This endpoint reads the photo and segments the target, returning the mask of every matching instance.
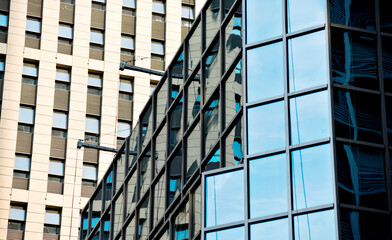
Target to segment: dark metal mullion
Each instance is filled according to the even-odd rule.
[[[384,158],[385,169],[384,173],[386,178],[387,188],[387,193],[389,205],[389,211],[392,212],[392,186],[390,173],[391,173],[389,150],[387,118],[386,108],[385,91],[383,69],[382,43],[381,33],[380,12],[380,0],[376,0],[375,3],[376,4],[375,8],[377,39],[377,52],[378,72],[378,76],[381,95],[381,106],[382,124],[383,136],[384,148],[384,152],[385,160]],[[392,237],[392,228],[390,228],[390,234]],[[392,221],[392,217],[390,214],[390,221]]]
[[[123,181],[123,205],[123,209],[122,214],[123,212],[122,223],[122,230],[121,228],[122,239],[125,240],[125,235],[126,229],[125,224],[127,216],[127,212],[128,190],[128,185],[126,181]],[[125,142],[125,147],[124,151],[125,155],[125,163],[124,165],[125,169],[124,180],[127,173],[129,160],[129,138],[127,138]]]
[[[219,124],[220,124],[219,128],[220,160],[220,164],[221,168],[226,166],[225,161],[225,145],[223,140],[222,139],[222,134],[225,128],[225,96],[224,91],[225,89],[223,80],[222,82],[222,77],[224,74],[226,69],[225,66],[225,50],[224,43],[225,31],[222,27],[219,31],[219,40],[220,64],[220,73],[218,86],[219,90],[219,94],[218,95],[220,100],[219,109]],[[222,21],[223,21],[225,14],[224,0],[221,0],[223,8],[221,8],[222,17]]]
[[[288,92],[289,94],[289,84],[288,86],[289,78],[288,50],[287,27],[287,23],[286,19],[287,15],[287,7],[286,0],[282,0],[282,21],[283,25],[282,27],[283,37],[282,41],[283,45],[284,78],[284,94],[285,128],[285,148],[286,162],[287,198],[288,207],[289,239],[292,240],[294,239],[294,232],[293,234],[294,227],[294,223],[292,213],[292,199],[291,188],[292,184],[291,179],[291,167],[290,144],[290,110]]]

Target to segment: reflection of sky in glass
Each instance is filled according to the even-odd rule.
[[[329,137],[329,123],[328,104],[327,91],[315,93],[296,98],[290,99],[290,108],[291,130],[291,144],[293,145],[324,138]]]
[[[290,92],[296,91],[324,84],[327,84],[328,74],[328,66],[326,54],[327,49],[326,46],[325,32],[323,31],[318,32],[296,38],[289,40],[289,82]]]
[[[34,123],[34,110],[30,108],[26,108],[22,107],[20,108],[19,117],[19,122],[27,123],[32,124]]]
[[[41,29],[41,22],[39,20],[27,19],[26,28],[27,31],[35,32],[40,33]]]
[[[251,154],[279,148],[285,146],[285,124],[284,109],[284,105],[283,101],[274,103],[249,109],[248,112],[248,153]]]
[[[289,230],[288,219],[286,218],[287,219],[282,219],[273,221],[265,222],[258,224],[251,225],[251,231],[250,235],[252,240],[274,240],[272,239],[281,240],[289,239]]]
[[[288,32],[292,32],[296,31],[321,24],[325,23],[325,13],[324,15],[325,1],[323,0],[288,0],[287,6],[288,10]]]
[[[212,176],[206,178],[206,226],[208,227],[239,221],[244,219],[244,197],[243,170],[235,171],[218,175]]]
[[[8,23],[8,16],[3,14],[0,14],[0,26],[7,27]]]
[[[248,95],[248,102],[259,100],[275,96],[283,93],[284,76],[283,73],[283,46],[281,42],[277,43],[255,49],[249,50],[247,53],[247,69],[248,89],[247,87]]]
[[[69,26],[59,25],[59,36],[69,38],[73,39],[72,38],[72,27]]]
[[[315,213],[302,215],[294,217],[294,226],[295,238],[293,239],[300,240],[315,240],[315,239],[319,240],[323,239],[328,240],[332,240],[336,239],[335,228],[335,221],[334,217],[333,210],[318,212]]]
[[[206,240],[240,240],[244,239],[244,227],[237,227],[239,228],[234,228],[210,233],[206,234]]]
[[[28,65],[24,65],[23,68],[23,74],[26,75],[33,76],[37,77],[38,75],[38,70],[35,64],[34,66]]]
[[[293,206],[294,210],[312,207],[325,204],[333,203],[333,193],[331,163],[330,144],[304,149],[292,152],[292,162]]]
[[[25,219],[25,211],[24,209],[16,208],[11,207],[10,212],[10,219],[12,219],[24,221]]]
[[[45,223],[56,224],[60,224],[60,214],[56,212],[57,213],[51,212],[46,212],[45,217]]]
[[[30,158],[23,156],[16,156],[15,159],[15,169],[29,171],[30,169]]]
[[[251,218],[260,217],[279,213],[287,211],[287,194],[286,155],[282,154],[273,156],[249,161],[249,185],[250,210]]]
[[[260,0],[247,0],[247,43],[251,43],[263,40],[283,34],[282,33],[282,1]]]

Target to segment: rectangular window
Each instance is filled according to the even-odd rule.
[[[99,134],[100,131],[99,126],[100,125],[99,120],[98,118],[90,117],[86,117],[86,132],[90,133]]]
[[[133,89],[132,80],[128,79],[125,79],[121,78],[120,80],[119,99],[126,100],[127,100],[131,101],[133,97]]]
[[[121,40],[121,48],[126,49],[134,50],[134,38],[130,36],[124,35],[122,35]]]
[[[165,22],[165,17],[164,15],[156,14],[153,13],[152,16],[152,21],[163,22]]]
[[[150,95],[154,92],[158,84],[159,83],[150,81]]]
[[[0,27],[4,27],[7,28],[8,26],[8,15],[7,15],[4,13],[0,13]]]
[[[8,23],[8,13],[0,12],[0,42],[2,42],[6,43],[7,41]]]
[[[34,109],[32,107],[22,106],[20,107],[19,118],[19,122],[25,123],[28,124],[34,124]]]
[[[162,1],[157,0],[153,0],[152,7],[152,11],[155,13],[165,14],[165,3]]]
[[[18,178],[23,178],[27,179],[29,178],[30,168],[30,157],[25,155],[16,155],[15,158],[15,165],[13,175]]]
[[[8,229],[22,231],[24,231],[26,214],[26,206],[16,205],[11,205],[10,208],[10,212],[8,224]]]
[[[182,6],[182,15],[181,13],[182,18],[188,19],[192,19],[193,21],[194,17],[194,11],[192,7],[188,6]]]
[[[60,229],[61,214],[60,212],[62,211],[55,209],[46,209],[45,218],[44,230],[44,234],[59,235]]]
[[[57,128],[66,129],[67,129],[67,113],[61,112],[54,112],[53,115],[53,127]]]
[[[39,19],[28,17],[27,19],[26,28],[26,32],[35,33],[40,34],[41,32],[41,23],[40,19]]]
[[[118,121],[117,133],[117,137],[124,138],[128,137],[130,135],[131,131],[131,123],[127,122]]]
[[[60,81],[69,83],[70,81],[70,71],[69,69],[61,68],[57,68],[56,71],[56,81]]]
[[[151,44],[151,53],[153,54],[164,55],[164,43],[155,41],[152,41]]]
[[[123,0],[123,6],[126,7],[133,8],[137,7],[135,5],[135,0]]]
[[[82,185],[94,187],[96,186],[97,176],[97,166],[92,164],[83,164],[83,174]]]
[[[59,37],[68,39],[72,39],[73,37],[73,29],[72,25],[60,23],[59,26]]]
[[[64,162],[60,160],[56,160],[52,159],[50,161],[49,170],[48,181],[61,183],[63,182],[64,170]]]
[[[5,61],[4,56],[0,56],[0,116],[1,118],[2,101],[3,89],[4,73],[4,63]]]
[[[90,36],[90,41],[91,43],[103,45],[104,43],[104,35],[103,31],[99,30],[97,30],[91,29]]]
[[[38,72],[38,64],[34,63],[26,62],[24,62],[23,68],[22,83],[26,84],[35,85],[37,84]]]
[[[102,81],[102,75],[89,73],[88,78],[88,94],[101,95]]]

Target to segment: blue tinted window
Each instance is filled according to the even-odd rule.
[[[8,16],[3,14],[0,14],[0,26],[7,27],[8,25]]]
[[[25,209],[23,207],[15,206],[11,206],[10,213],[10,219],[19,220],[24,221],[25,219]]]
[[[333,28],[331,32],[332,56],[332,72],[333,82],[344,85],[378,90],[379,86],[377,72],[376,39],[371,35],[367,35],[353,31],[349,32],[346,32],[342,30]]]
[[[334,23],[348,26],[364,28],[370,30],[375,30],[375,1],[366,1],[361,0],[357,1],[347,0],[329,0],[331,22]]]
[[[99,133],[99,119],[95,118],[87,117],[86,120],[86,132],[95,133]]]
[[[255,240],[274,240],[272,239],[281,240],[289,240],[289,228],[288,219],[279,219],[281,220],[277,220],[251,225],[250,235],[250,239]]]
[[[119,87],[120,91],[123,91],[132,93],[133,91],[132,81],[130,80],[124,79],[120,79],[120,85]]]
[[[292,32],[311,27],[325,23],[325,0],[289,0],[287,4],[288,12],[288,32]]]
[[[34,32],[39,33],[41,32],[41,22],[37,19],[28,18],[27,20],[26,31]]]
[[[60,24],[59,27],[59,37],[62,37],[72,39],[73,35],[73,30],[71,26],[70,25]]]
[[[330,125],[329,116],[328,97],[326,91],[324,91],[290,99],[291,144],[298,144],[310,141],[329,137],[329,123]]]
[[[123,137],[125,138],[129,136],[131,132],[131,124],[126,122],[118,122],[117,132],[117,136],[119,137]]]
[[[239,221],[244,219],[244,183],[243,170],[239,170],[231,172],[207,177],[206,180],[206,226],[208,227]]]
[[[63,176],[64,174],[64,163],[60,161],[52,160],[50,162],[49,169],[49,173],[52,174]]]
[[[207,109],[205,113],[205,123],[206,123],[204,127],[205,129],[205,152],[208,153],[214,146],[219,138],[220,130],[219,103],[219,99],[214,99],[210,104]]]
[[[59,225],[60,223],[60,215],[59,211],[53,210],[46,210],[45,219],[45,223],[52,224],[54,224]]]
[[[164,55],[164,44],[159,42],[152,42],[151,45],[151,53],[157,54]]]
[[[27,107],[20,107],[19,118],[19,122],[27,123],[32,124],[34,123],[34,109]]]
[[[67,128],[67,114],[62,112],[54,112],[53,115],[53,127],[62,128],[64,129]]]
[[[29,171],[30,169],[30,158],[26,156],[22,156],[20,155],[15,157],[15,168],[16,170],[20,170]]]
[[[134,47],[134,39],[131,37],[126,36],[122,36],[121,39],[121,47],[127,49],[132,49],[133,51]]]
[[[88,77],[88,86],[101,87],[102,87],[102,77],[99,75],[93,74],[89,74]]]
[[[90,42],[91,42],[99,44],[103,44],[104,42],[104,35],[102,31],[95,30],[91,30],[90,37]]]
[[[333,203],[333,185],[331,165],[331,153],[330,144],[314,147],[313,147],[292,152],[292,180],[293,202],[293,206],[294,210],[312,207],[325,204]]]
[[[285,154],[281,154],[273,156],[257,159],[249,161],[249,186],[250,212],[251,218],[260,217],[285,212],[288,210],[287,201],[287,179],[286,156]]]
[[[153,1],[152,6],[152,11],[158,13],[165,14],[165,4],[163,2],[159,1]]]
[[[135,8],[135,0],[123,0],[123,6],[126,7]]]
[[[387,193],[383,150],[380,149],[357,145],[350,145],[339,143],[337,144],[338,172],[338,176],[339,198],[341,203],[359,206],[381,209],[388,209],[388,198]]]
[[[281,148],[285,146],[285,122],[284,105],[283,101],[274,103],[252,108],[248,110],[248,153],[251,154],[262,152],[274,149]]]
[[[335,226],[335,219],[333,209],[328,211],[319,212],[308,214],[306,214],[294,217],[294,230],[295,240],[306,240],[319,239],[332,240],[336,239]]]
[[[28,63],[24,63],[23,70],[23,75],[26,75],[36,77],[38,76],[38,71],[37,66],[36,64]]]
[[[248,102],[265,99],[279,95],[283,95],[284,78],[283,49],[283,44],[280,42],[247,51],[247,86],[248,84],[247,92]]]
[[[224,230],[208,233],[206,235],[206,240],[243,240],[245,236],[244,229],[244,227],[237,227],[239,228],[235,228]]]
[[[0,59],[0,71],[4,71],[4,59]]]
[[[220,149],[217,149],[214,154],[207,162],[206,167],[205,165],[205,169],[206,171],[216,169],[220,167]]]
[[[282,1],[260,0],[247,0],[247,38],[247,43],[251,43],[259,41],[278,36],[282,34]]]
[[[291,92],[301,90],[320,85],[327,84],[329,76],[327,57],[327,52],[325,31],[318,32],[295,38],[289,40],[289,86]]]
[[[97,180],[97,171],[96,166],[92,165],[83,165],[83,177],[84,179]]]
[[[58,68],[56,70],[56,80],[67,82],[70,82],[70,71],[68,69],[64,69]]]

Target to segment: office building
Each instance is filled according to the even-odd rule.
[[[77,140],[81,139],[88,143],[113,148],[120,146],[135,124],[139,114],[159,80],[159,76],[129,70],[119,71],[120,61],[126,61],[131,65],[160,71],[165,69],[192,23],[196,12],[202,7],[204,1],[184,0],[120,0],[0,0],[0,175],[0,239],[78,239],[80,211],[85,205],[113,158],[114,154],[89,148],[77,149]]]
[[[144,109],[134,130],[112,162],[98,188],[82,212],[80,239],[155,239],[159,240],[200,239],[212,240],[271,239],[378,239],[387,240],[392,238],[391,229],[391,176],[392,86],[390,82],[392,77],[392,7],[390,1],[298,0],[271,1],[267,0],[209,0],[203,9]]]

